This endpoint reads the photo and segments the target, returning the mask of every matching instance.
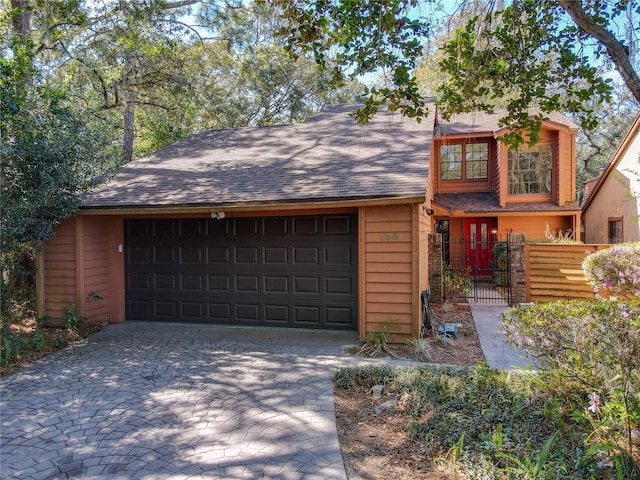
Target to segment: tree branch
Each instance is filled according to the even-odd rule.
[[[589,35],[593,37],[601,43],[606,49],[610,57],[624,81],[626,85],[638,102],[640,103],[640,77],[631,63],[628,52],[615,36],[594,20],[582,7],[581,2],[574,0],[557,0],[560,5],[571,17],[576,24]]]

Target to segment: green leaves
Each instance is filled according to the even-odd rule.
[[[425,103],[421,100],[414,74],[414,70],[422,51],[423,39],[430,33],[430,21],[413,10],[416,2],[408,0],[365,0],[298,2],[291,0],[270,0],[277,13],[288,22],[278,31],[286,40],[287,49],[297,56],[311,54],[320,67],[332,73],[333,84],[340,85],[348,77],[354,78],[368,74],[380,74],[387,79],[381,85],[365,91],[365,107],[354,115],[360,121],[367,121],[382,103],[389,102],[392,108],[410,116],[418,117],[426,115]]]
[[[492,111],[500,106],[506,106],[507,112],[500,121],[502,125],[512,127],[512,132],[504,140],[514,148],[523,143],[529,134],[530,143],[535,140],[545,116],[554,111],[573,113],[585,129],[593,129],[597,124],[592,105],[608,101],[612,91],[611,80],[602,76],[590,52],[591,48],[586,42],[593,42],[584,31],[576,29],[557,2],[547,1],[517,0],[501,10],[489,11],[486,15],[473,17],[443,46],[445,55],[439,65],[448,75],[448,80],[438,89],[441,96],[439,103],[443,115],[476,110]],[[595,14],[599,23],[606,24],[613,19],[614,13],[605,8]],[[542,115],[532,119],[528,119],[528,108],[539,105]],[[637,8],[617,2],[614,7],[623,10]]]

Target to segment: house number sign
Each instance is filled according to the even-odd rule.
[[[397,241],[399,240],[399,234],[397,233],[380,233],[380,240],[384,242]]]

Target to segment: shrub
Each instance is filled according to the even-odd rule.
[[[470,269],[466,267],[445,267],[443,278],[444,282],[444,295],[447,300],[458,300],[465,299],[471,291],[473,286]]]
[[[582,265],[588,282],[596,292],[604,291],[612,295],[630,299],[640,297],[640,243],[614,246],[591,254],[586,257]]]
[[[505,313],[504,327],[510,342],[540,360],[547,371],[542,372],[548,391],[563,403],[564,407],[572,410],[575,419],[593,430],[590,453],[602,456],[600,465],[617,469],[626,478],[640,478],[639,448],[640,442],[640,305],[636,303],[627,304],[613,300],[586,300],[541,303],[530,307],[516,307]]]

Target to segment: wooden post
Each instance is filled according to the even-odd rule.
[[[511,233],[508,237],[510,253],[509,261],[510,277],[511,304],[526,303],[526,276],[525,253],[525,235],[522,233]]]

